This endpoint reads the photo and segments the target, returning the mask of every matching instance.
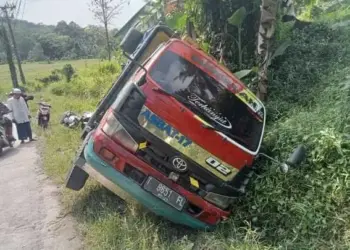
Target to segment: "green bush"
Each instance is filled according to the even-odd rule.
[[[80,72],[69,82],[59,82],[51,85],[51,92],[56,95],[72,95],[77,97],[86,98],[92,98],[98,100],[103,97],[108,90],[112,85],[115,79],[120,71],[120,66],[114,63],[109,62],[105,63],[102,63],[97,66],[92,67],[84,70]]]
[[[46,86],[50,83],[57,82],[61,80],[62,79],[60,75],[62,71],[56,69],[54,70],[53,70],[49,76],[37,79],[40,82],[44,84],[44,86]]]
[[[75,73],[75,71],[72,65],[71,64],[67,64],[63,67],[62,72],[65,77],[67,82],[70,82],[72,78]]]
[[[335,31],[325,24],[316,24],[306,27],[303,31],[294,30],[291,38],[293,43],[287,50],[285,54],[275,60],[271,68],[269,79],[269,94],[270,98],[268,103],[269,119],[275,120],[280,118],[290,110],[291,105],[303,106],[305,107],[315,102],[314,98],[320,90],[319,82],[330,74],[335,72],[340,68],[342,68],[350,63],[350,39],[349,30],[341,29]]]
[[[292,37],[293,45],[287,50],[286,54],[275,61],[270,76],[270,98],[267,105],[269,120],[264,142],[274,158],[283,160],[287,158],[294,148],[300,144],[306,145],[307,151],[307,158],[305,163],[298,167],[293,169],[286,175],[280,173],[275,165],[268,162],[262,163],[260,167],[266,171],[256,176],[247,197],[242,199],[234,209],[235,214],[230,225],[246,227],[242,222],[246,222],[259,234],[259,240],[277,248],[290,249],[350,249],[350,201],[349,197],[350,189],[349,181],[350,169],[349,115],[350,111],[350,68],[346,68],[350,63],[350,33],[350,29],[332,30],[321,24],[315,24],[302,31],[294,31]]]

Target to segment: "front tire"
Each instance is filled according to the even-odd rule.
[[[42,121],[42,127],[45,131],[48,127],[48,122],[46,121]]]

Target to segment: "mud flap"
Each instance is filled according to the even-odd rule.
[[[73,190],[77,191],[81,190],[84,186],[89,176],[85,171],[78,166],[73,166],[70,171],[70,172],[67,177],[66,182],[66,187]]]
[[[73,190],[78,191],[83,188],[89,176],[89,174],[87,173],[82,169],[86,162],[86,161],[83,155],[83,152],[86,145],[91,136],[92,132],[91,130],[85,138],[78,151],[75,159],[73,163],[73,166],[67,176],[66,181],[66,187]]]

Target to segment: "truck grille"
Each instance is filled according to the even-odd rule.
[[[150,146],[146,148],[137,152],[137,156],[154,168],[163,173],[164,175],[169,176],[171,172],[177,172],[172,166],[170,160],[174,155],[168,155],[153,148]],[[176,183],[180,185],[190,192],[196,193],[200,189],[204,189],[205,185],[207,182],[203,180],[190,170],[186,171],[188,172],[183,173],[179,173],[179,178]],[[195,187],[191,185],[190,180],[190,176],[194,178],[198,181],[199,187]],[[187,162],[188,164],[192,164],[188,161]],[[191,166],[188,167],[191,168]]]

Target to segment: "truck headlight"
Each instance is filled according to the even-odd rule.
[[[105,123],[102,127],[103,132],[113,140],[132,152],[136,152],[138,148],[138,145],[117,119],[114,115],[113,112],[109,112],[106,117],[106,119]]]

